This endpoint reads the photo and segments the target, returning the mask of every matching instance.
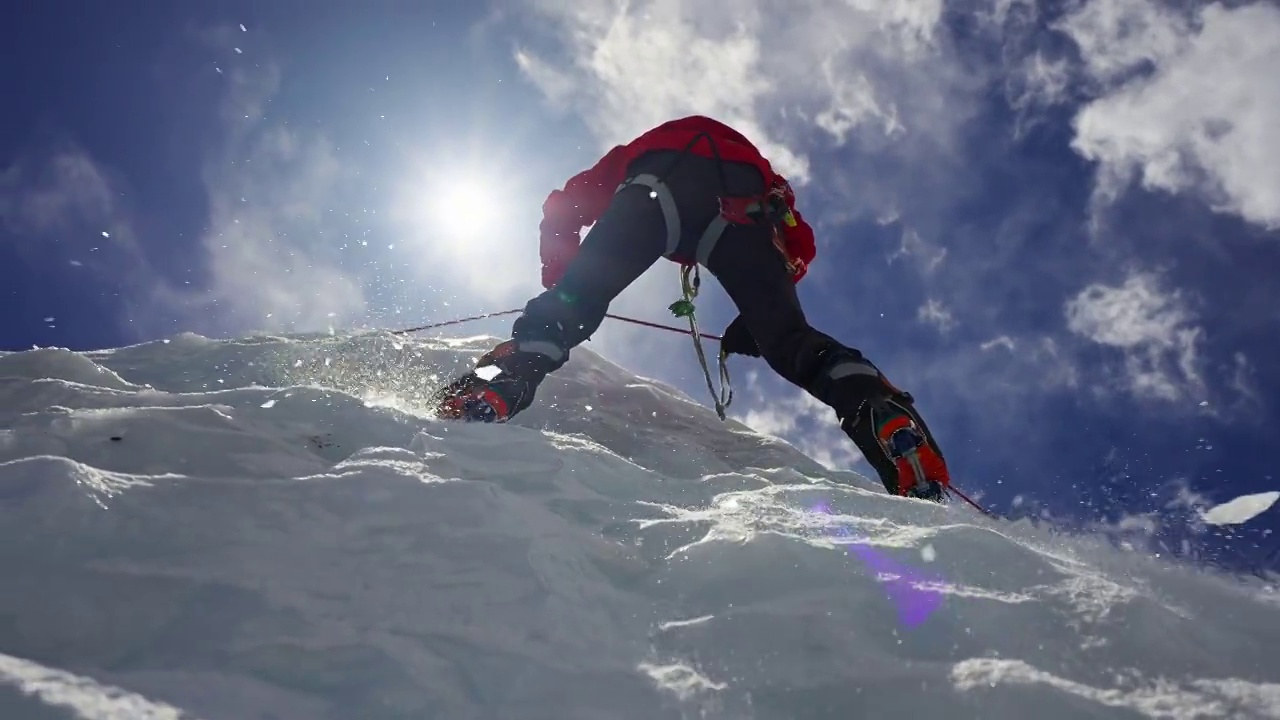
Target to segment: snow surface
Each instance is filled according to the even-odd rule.
[[[183,334],[163,342],[92,353],[45,349],[0,356],[0,718],[382,719],[841,718],[1280,718],[1280,602],[1261,580],[1231,578],[1116,549],[1105,542],[984,518],[967,508],[888,497],[876,483],[853,473],[828,471],[790,446],[729,421],[668,387],[643,380],[583,349],[544,386],[536,407],[508,426],[451,425],[414,411],[434,381],[456,373],[492,343],[487,339],[432,341],[382,335],[265,337],[222,342]]]

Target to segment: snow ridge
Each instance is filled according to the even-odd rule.
[[[427,390],[488,348],[488,339],[422,340],[377,334],[254,337],[222,342],[188,334],[155,343],[89,353],[50,349],[0,355],[0,691],[0,718],[366,719],[852,718],[1280,718],[1280,604],[1263,584],[1161,563],[1088,538],[1064,539],[1029,526],[988,520],[967,509],[894,498],[857,473],[829,471],[781,441],[761,436],[583,349],[542,388],[537,406],[505,427],[438,422],[420,409]]]

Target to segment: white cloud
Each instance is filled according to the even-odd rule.
[[[1110,287],[1099,284],[1090,285],[1068,304],[1068,318],[1071,329],[1099,343],[1127,349],[1154,343],[1168,343],[1190,319],[1178,295],[1162,293],[1156,280],[1151,275],[1132,275],[1120,287]]]
[[[199,242],[207,257],[190,270],[199,283],[188,285],[176,280],[184,269],[167,267],[163,274],[151,263],[147,248],[164,239],[138,237],[125,183],[74,143],[64,142],[37,160],[22,160],[0,173],[0,221],[27,254],[57,251],[74,265],[109,276],[127,298],[125,322],[144,335],[173,329],[159,318],[181,315],[205,331],[314,330],[348,322],[360,315],[365,307],[358,277],[342,269],[334,257],[346,240],[333,229],[344,182],[353,179],[323,136],[291,129],[268,116],[269,103],[279,87],[280,73],[268,60],[241,57],[220,62],[218,77],[228,83],[221,111],[226,140],[212,148],[202,172],[210,212]],[[211,48],[232,54],[230,29],[224,28],[201,35]]]
[[[1001,347],[1011,352],[1015,351],[1017,346],[1014,340],[1010,337],[1006,335],[1002,335],[980,344],[980,349],[985,352],[997,347]]]
[[[957,322],[949,308],[937,300],[931,298],[918,309],[917,317],[919,321],[933,325],[945,334],[956,326]]]
[[[857,447],[840,429],[833,410],[809,394],[789,384],[777,391],[766,391],[759,374],[753,371],[747,374],[746,392],[752,408],[741,414],[733,413],[733,418],[760,433],[777,437],[793,444],[803,453],[830,469],[849,469],[863,458]]]
[[[1078,89],[1073,82],[1078,74],[1073,66],[1072,58],[1062,51],[1059,44],[1048,44],[1044,28],[1044,21],[1035,2],[1031,0],[995,0],[990,13],[978,12],[1000,44],[1005,67],[1002,82],[1006,100],[1015,113],[1013,136],[1017,140],[1030,129],[1046,120],[1045,109],[1067,102]]]
[[[764,152],[776,156],[779,167],[800,182],[807,176],[807,162],[768,137],[756,116],[755,105],[769,90],[772,82],[761,70],[761,40],[750,27],[759,24],[759,14],[747,4],[739,8],[740,22],[729,32],[701,26],[693,7],[674,2],[649,2],[626,8],[601,3],[543,4],[542,10],[562,23],[574,56],[568,67],[560,67],[524,49],[515,56],[523,71],[553,100],[581,113],[589,128],[605,146],[623,142],[668,119],[697,112],[713,115],[738,127],[751,138],[758,138]],[[654,16],[671,22],[653,21]]]
[[[1280,85],[1273,76],[1280,65],[1280,8],[1262,2],[1231,8],[1212,3],[1191,17],[1149,0],[1094,0],[1081,6],[1058,26],[1078,45],[1087,74],[1102,88],[1100,96],[1081,110],[1075,121],[1077,135],[1073,146],[1080,154],[1100,164],[1098,192],[1103,200],[1116,197],[1135,177],[1148,189],[1170,192],[1197,192],[1216,208],[1271,229],[1280,225],[1280,139],[1273,130],[1280,125]]]
[[[29,255],[56,250],[84,262],[95,249],[108,248],[136,255],[137,248],[127,213],[121,199],[125,194],[125,187],[75,143],[62,142],[45,157],[25,157],[15,161],[0,174],[0,223],[16,239],[19,252]]]
[[[1244,353],[1236,351],[1233,355],[1231,378],[1228,384],[1231,390],[1236,394],[1238,402],[1255,405],[1259,402],[1259,393],[1256,386],[1256,372],[1252,363]]]
[[[1198,408],[1201,415],[1222,420],[1241,422],[1264,422],[1263,416],[1266,411],[1266,397],[1257,387],[1256,370],[1252,361],[1242,351],[1233,353],[1229,362],[1223,361],[1205,372],[1217,379],[1221,387],[1217,396],[1200,401]]]
[[[1005,79],[1005,90],[1010,106],[1021,114],[1037,109],[1056,105],[1068,100],[1072,87],[1072,76],[1070,62],[1064,58],[1051,58],[1045,51],[1037,50],[1021,63],[1009,69],[1009,73]],[[1020,116],[1018,126],[1019,133],[1026,118]]]
[[[1026,388],[1031,384],[1043,391],[1079,387],[1078,359],[1063,351],[1053,338],[1045,336],[1026,336],[1016,339],[1006,334],[978,344],[976,352],[968,348],[955,351],[933,364],[932,379],[953,386],[960,394],[973,393],[973,399],[988,404],[1003,403],[1012,408],[1020,407],[1027,398]],[[983,383],[974,383],[973,378],[983,378]],[[992,352],[998,348],[1005,352]]]
[[[134,232],[127,199],[130,195],[128,186],[75,143],[64,139],[51,149],[26,153],[0,173],[0,224],[10,249],[31,266],[70,266],[74,273],[89,273],[109,281],[100,285],[101,292],[109,294],[133,308],[146,303],[159,280]],[[18,308],[19,312],[39,313],[39,308]],[[134,318],[123,317],[120,325],[127,326]]]
[[[1098,344],[1119,349],[1124,356],[1124,372],[1129,389],[1137,396],[1176,401],[1191,395],[1203,395],[1205,385],[1201,373],[1200,347],[1203,339],[1203,332],[1182,294],[1176,291],[1164,291],[1152,274],[1134,273],[1119,287],[1091,283],[1065,305],[1068,329]]]
[[[1080,383],[1079,372],[1075,359],[1069,356],[1060,349],[1058,344],[1053,338],[1043,337],[1030,344],[1027,356],[1030,361],[1030,366],[1036,369],[1036,381],[1039,387],[1046,389],[1056,387],[1078,388]]]
[[[662,121],[698,112],[722,119],[746,133],[781,170],[801,185],[811,176],[810,157],[798,149],[800,132],[786,128],[788,118],[825,130],[837,144],[847,141],[855,130],[866,130],[867,137],[912,136],[916,144],[945,143],[951,128],[968,116],[966,107],[951,91],[967,91],[955,66],[949,63],[935,33],[943,16],[939,0],[872,2],[865,0],[806,0],[780,5],[759,0],[745,0],[727,11],[723,6],[691,0],[640,0],[628,3],[598,0],[567,4],[548,1],[534,3],[540,18],[552,21],[556,50],[534,51],[525,42],[515,56],[524,73],[554,103],[581,116],[603,146],[624,141]]]
[[[16,161],[0,175],[0,219],[12,233],[42,233],[66,231],[76,220],[109,221],[114,213],[114,194],[102,170],[82,151],[74,147],[64,147],[55,152],[42,167],[32,168],[29,162]]]
[[[336,322],[349,321],[365,307],[358,280],[313,248],[326,242],[336,249],[345,242],[334,229],[331,212],[340,169],[331,147],[320,139],[305,140],[281,127],[266,131],[246,149],[251,163],[209,168],[206,179],[210,208],[209,228],[202,238],[212,279],[210,290],[193,299],[229,310],[236,324],[263,329],[319,329]]]
[[[571,105],[577,87],[573,76],[527,50],[519,49],[513,54],[518,66],[542,92],[549,103],[554,106],[565,107]]]
[[[851,132],[871,120],[882,122],[884,135],[890,135],[904,131],[893,108],[884,109],[876,97],[876,91],[869,78],[863,73],[853,73],[848,77],[841,77],[848,69],[837,67],[836,58],[827,58],[822,65],[822,72],[832,92],[831,104],[816,115],[815,121],[818,126],[832,135],[839,144],[846,143]]]
[[[984,14],[988,21],[998,26],[1005,24],[1014,12],[1023,12],[1027,14],[1034,14],[1035,8],[1035,0],[993,0],[989,11]]]
[[[343,203],[344,189],[354,186],[356,174],[339,160],[335,146],[319,133],[296,129],[271,116],[270,105],[281,84],[281,72],[269,59],[240,57],[238,53],[222,62],[220,76],[227,84],[220,112],[226,129],[226,141],[210,149],[202,172],[209,208],[208,223],[200,239],[208,281],[206,288],[166,287],[156,293],[155,303],[183,306],[192,318],[208,313],[218,317],[217,324],[243,330],[306,331],[350,324],[362,316],[365,304],[358,273],[341,268],[339,257],[360,247],[362,237],[350,235],[349,208]],[[239,31],[231,25],[204,33],[202,39],[215,51],[228,55]]]
[[[1079,6],[1055,27],[1069,35],[1079,48],[1082,60],[1093,77],[1102,82],[1122,80],[1144,63],[1160,63],[1178,53],[1185,47],[1190,26],[1186,19],[1173,8],[1148,0],[1093,0]]]
[[[929,276],[935,274],[948,255],[948,251],[946,247],[928,241],[922,238],[918,231],[905,227],[898,250],[891,254],[889,258],[890,262],[900,257],[906,257],[914,259],[924,275]]]

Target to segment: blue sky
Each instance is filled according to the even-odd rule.
[[[1009,517],[1040,515],[1070,527],[1099,526],[1234,568],[1254,568],[1280,543],[1278,509],[1227,530],[1203,525],[1194,509],[1279,486],[1269,455],[1279,436],[1280,363],[1273,347],[1280,320],[1280,141],[1269,129],[1280,126],[1280,10],[1263,3],[1166,5],[1145,0],[1090,0],[1068,3],[934,1],[737,3],[732,14],[696,0],[535,2],[521,4],[301,3],[29,3],[5,10],[4,43],[18,60],[0,66],[0,287],[10,308],[0,325],[0,346],[97,348],[189,331],[210,335],[412,325],[519,306],[538,289],[537,224],[544,195],[612,145],[672,117],[703,112],[732,123],[754,138],[797,185],[798,202],[818,232],[819,254],[800,291],[814,325],[861,349],[916,396],[950,458],[958,486]],[[824,408],[773,377],[759,360],[736,358],[736,416],[831,463],[867,469]],[[610,322],[588,346],[645,376],[676,384],[701,400],[707,393],[687,338]],[[623,295],[612,311],[663,323],[679,288],[676,266],[663,262]],[[698,311],[707,330],[721,330],[734,311],[709,276]],[[505,334],[509,317],[457,330]]]

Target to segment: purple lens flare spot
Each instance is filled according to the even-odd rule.
[[[876,574],[876,578],[885,585],[886,591],[897,609],[900,623],[908,628],[919,627],[944,603],[944,593],[930,587],[940,583],[940,577],[927,574],[900,562],[870,546],[864,537],[856,536],[849,528],[841,527],[835,530],[838,536],[855,538],[848,551],[858,556]],[[810,510],[815,513],[832,514],[829,503],[823,501],[812,506]]]

